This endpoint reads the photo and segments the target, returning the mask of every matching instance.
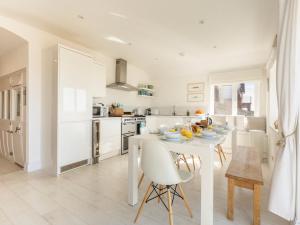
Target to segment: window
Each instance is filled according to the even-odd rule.
[[[216,115],[240,115],[251,116],[258,115],[258,111],[259,81],[248,81],[244,82],[225,84],[218,84],[212,86],[212,101],[211,111]]]
[[[215,85],[214,88],[214,112],[215,114],[230,115],[232,114],[232,85]]]
[[[249,82],[245,83],[241,83],[238,85],[237,92],[237,114],[240,115],[250,116],[254,116],[255,106],[255,101],[254,103],[255,97],[256,86],[255,83]]]
[[[269,74],[269,87],[268,85],[269,93],[268,114],[270,126],[276,129],[274,122],[278,120],[278,107],[277,96],[276,77],[276,61],[270,69]]]

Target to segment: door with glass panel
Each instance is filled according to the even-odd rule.
[[[12,139],[12,128],[10,118],[11,120],[11,90],[4,90],[3,93],[3,105],[2,103],[3,108],[2,112],[3,112],[1,123],[1,129],[2,127],[1,134],[1,139],[4,155],[4,157],[9,159],[13,160],[13,156]]]
[[[25,109],[25,88],[22,86],[17,86],[19,87],[15,87],[10,91],[12,91],[11,102],[11,117],[12,145],[14,161],[18,164],[22,166],[24,166],[25,162],[25,129],[25,113],[24,115]]]
[[[0,92],[0,154],[3,158],[4,156],[5,158],[6,154],[4,143],[4,134],[6,134],[6,131],[4,129],[4,112],[5,108],[4,101],[4,92],[2,89]]]

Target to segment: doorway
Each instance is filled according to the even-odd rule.
[[[26,166],[26,76],[28,52],[28,46],[26,41],[14,34],[4,29],[0,29],[0,109],[0,176],[9,173],[21,170]]]

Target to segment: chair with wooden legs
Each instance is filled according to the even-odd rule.
[[[191,170],[186,158],[184,154],[179,154],[175,153],[177,157],[176,160],[177,167],[180,168],[180,163],[182,160],[185,164],[189,172],[191,172]],[[176,157],[174,156],[173,156],[174,158]]]
[[[222,147],[221,144],[218,144],[215,149],[215,150],[218,155],[222,166],[223,166],[223,161],[222,156],[226,162],[226,157]]]
[[[148,140],[144,142],[141,163],[142,170],[144,171],[144,176],[148,178],[151,182],[148,187],[138,211],[134,221],[135,224],[138,220],[145,204],[154,199],[158,199],[158,202],[161,202],[168,211],[169,219],[169,224],[173,225],[173,212],[172,205],[175,197],[179,197],[183,200],[189,214],[192,218],[192,212],[189,206],[182,188],[180,183],[185,183],[189,181],[193,178],[193,174],[187,171],[177,169],[174,159],[169,151],[165,148],[163,144],[156,140]],[[167,194],[167,205],[162,197],[162,196]]]
[[[195,160],[195,156],[193,155],[191,155],[193,166],[194,172],[196,169]],[[201,159],[199,155],[198,157],[200,165],[201,163]]]
[[[191,172],[191,170],[186,158],[184,154],[180,154],[172,152],[171,153],[173,158],[176,163],[177,166],[179,170],[180,168],[180,163],[182,160],[185,164],[189,172]],[[144,173],[142,173],[138,183],[138,187],[139,189],[141,185],[144,178]],[[195,165],[194,158],[193,156],[193,160],[194,172],[195,170]],[[199,159],[200,161],[200,158]]]

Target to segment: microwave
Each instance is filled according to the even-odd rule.
[[[98,105],[93,105],[93,118],[106,117],[108,116],[108,107],[107,107],[102,104],[96,104]]]

